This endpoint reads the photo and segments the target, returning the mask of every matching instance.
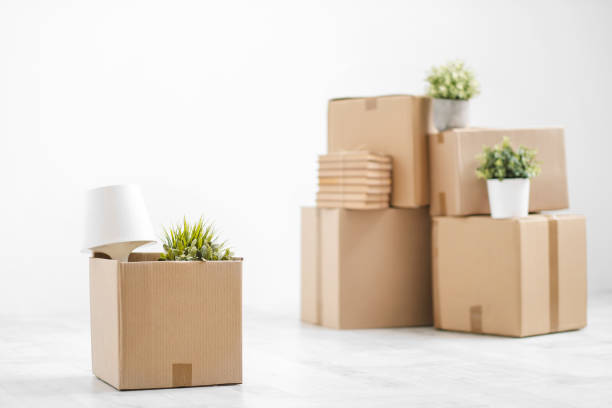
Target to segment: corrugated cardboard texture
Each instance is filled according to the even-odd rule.
[[[429,204],[429,190],[427,134],[432,128],[430,102],[430,98],[405,95],[395,95],[373,98],[352,98],[331,100],[329,104],[328,117],[328,149],[329,153],[364,149],[389,155],[393,157],[393,169],[392,206],[396,207],[413,208]]]
[[[132,255],[129,263],[102,259],[91,259],[90,268],[92,303],[92,344],[94,359],[93,369],[95,375],[119,389],[138,389],[240,383],[242,378],[241,313],[241,261],[195,262],[151,262],[160,254]],[[110,368],[96,362],[100,359],[106,360]],[[117,344],[118,353],[108,346],[100,345]]]
[[[430,243],[430,220],[426,209],[391,209],[367,211],[356,211],[341,209],[326,209],[302,208],[302,320],[332,328],[347,329],[431,325],[432,321]]]
[[[520,337],[581,328],[586,325],[586,263],[585,220],[583,216],[569,215],[552,216],[532,215],[524,218],[495,220],[485,216],[461,217],[434,217],[433,222],[433,277],[435,326],[442,329]]]
[[[456,129],[429,136],[431,189],[431,201],[430,214],[435,215],[465,215],[490,213],[486,184],[484,180],[476,178],[475,171],[479,164],[476,157],[485,145],[491,146],[500,142],[504,136],[508,136],[515,148],[521,145],[537,150],[537,160],[541,163],[542,173],[531,180],[530,197],[530,212],[569,208],[563,128],[545,128],[541,129]]]
[[[319,312],[320,284],[320,263],[319,250],[320,240],[318,240],[320,222],[318,221],[319,211],[315,208],[302,208],[301,215],[301,271],[301,320],[308,323],[317,324],[320,320]]]
[[[90,258],[90,309],[92,352],[92,369],[95,375],[116,388],[120,388],[119,374],[120,370],[119,343],[119,268],[119,261]]]

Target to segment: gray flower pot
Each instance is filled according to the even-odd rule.
[[[463,128],[468,126],[469,122],[469,100],[461,100],[443,99],[433,98],[433,116],[436,129],[441,132],[442,131],[453,128]]]

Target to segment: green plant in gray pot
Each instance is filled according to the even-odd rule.
[[[454,61],[445,65],[437,66],[432,68],[427,77],[428,86],[427,93],[432,99],[434,124],[438,131],[443,131],[452,128],[460,128],[467,127],[469,123],[469,100],[473,97],[479,95],[479,85],[475,78],[474,72],[466,66],[464,62],[460,61]]]

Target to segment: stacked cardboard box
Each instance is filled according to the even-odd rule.
[[[429,200],[428,183],[427,132],[430,127],[429,98],[404,95],[332,100],[329,105],[328,154],[320,157],[318,208],[302,208],[302,321],[342,329],[432,325],[430,223],[427,205]],[[389,206],[389,199],[393,208],[371,209]]]
[[[430,223],[427,209],[389,209],[365,211],[343,209],[303,208],[302,216],[302,321],[332,328],[347,329],[428,325],[432,324],[430,245]]]
[[[393,161],[391,206],[402,208],[418,208],[429,204],[429,189],[427,135],[434,129],[431,118],[431,101],[427,97],[404,95],[391,95],[387,96],[364,98],[346,98],[334,99],[329,102],[328,117],[328,152],[336,152],[365,149],[391,156]]]
[[[563,130],[558,128],[502,130],[498,129],[458,129],[437,133],[432,125],[429,98],[404,95],[393,95],[374,98],[344,98],[330,101],[328,123],[328,156],[321,156],[320,184],[317,205],[338,198],[339,204],[350,201],[347,196],[363,199],[369,194],[384,193],[364,186],[347,191],[335,185],[326,184],[325,177],[347,178],[345,171],[354,170],[344,165],[329,165],[340,153],[357,149],[381,153],[391,157],[392,167],[390,208],[371,211],[319,208],[302,210],[302,320],[335,328],[391,327],[429,324],[432,317],[436,328],[520,337],[581,328],[586,325],[586,253],[585,220],[583,216],[536,214],[514,219],[491,219],[485,181],[476,179],[477,155],[485,144],[491,146],[508,136],[513,144],[536,149],[543,172],[531,182],[530,212],[569,208]]]
[[[325,208],[371,209],[388,208],[391,188],[391,157],[364,151],[326,154],[319,157],[319,191],[317,195],[317,206]]]
[[[435,328],[520,337],[581,328],[586,325],[586,251],[585,218],[581,216],[565,215],[560,216],[532,214],[527,217],[511,219],[491,219],[486,184],[474,176],[478,165],[476,157],[484,145],[491,146],[508,136],[516,149],[521,144],[537,150],[537,160],[541,163],[542,173],[532,180],[530,192],[530,212],[564,209],[569,207],[563,130],[556,128],[507,130],[493,129],[457,129],[429,135],[431,190],[431,203],[430,212],[433,217],[432,249],[434,314]]]
[[[542,169],[541,174],[531,180],[530,197],[530,212],[565,209],[569,207],[565,158],[564,131],[559,128],[543,128],[539,129],[456,129],[429,135],[430,165],[431,215],[469,215],[490,213],[486,183],[475,177],[475,170],[478,166],[476,155],[482,151],[483,146],[492,146],[500,142],[504,136],[508,136],[515,147],[522,145],[537,150],[537,159],[541,164]]]
[[[437,328],[478,333],[484,333],[520,337],[581,328],[586,325],[586,271],[585,220],[583,216],[565,215],[531,215],[523,218],[507,219],[495,219],[485,216],[455,217],[435,217],[433,223],[433,257],[434,323]]]

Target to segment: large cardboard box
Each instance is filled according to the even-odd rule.
[[[429,135],[431,190],[431,202],[430,211],[432,215],[461,215],[490,214],[486,184],[485,180],[477,179],[475,172],[479,164],[476,156],[482,152],[483,146],[492,146],[501,142],[504,136],[509,136],[514,149],[521,145],[537,150],[537,161],[541,162],[541,174],[530,181],[530,212],[564,209],[569,208],[564,138],[563,128],[543,128],[538,129],[456,129]]]
[[[433,259],[434,325],[440,329],[521,337],[582,328],[586,325],[587,286],[586,279],[586,236],[585,217],[576,215],[532,215],[523,218],[507,219],[493,219],[487,216],[455,217],[433,217]]]
[[[118,389],[141,389],[242,383],[241,294],[242,261],[158,262],[159,254],[130,254],[129,262],[95,258],[90,259],[91,330],[93,372],[97,377]]]
[[[370,98],[352,98],[334,99],[329,102],[328,117],[328,153],[357,150],[367,150],[392,156],[393,160],[392,176],[393,180],[391,205],[395,207],[413,208],[427,205],[429,201],[429,193],[427,133],[433,129],[431,118],[431,100],[426,97],[403,95],[392,95]]]
[[[366,211],[340,209],[302,208],[302,257],[301,316],[303,321],[338,329],[355,329],[387,327],[432,325],[430,241],[430,219],[426,208],[418,209],[389,209]]]

